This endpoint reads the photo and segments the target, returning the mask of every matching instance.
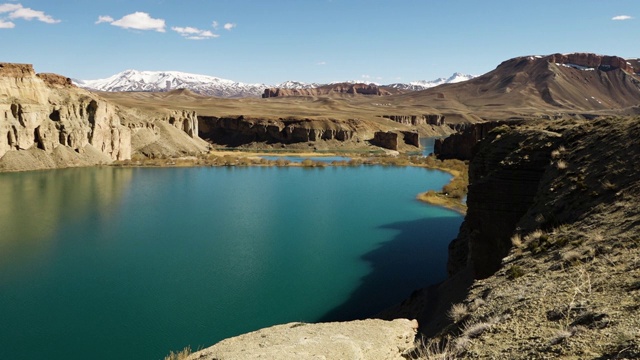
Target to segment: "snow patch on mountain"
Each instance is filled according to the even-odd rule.
[[[417,91],[423,90],[444,84],[458,83],[465,81],[470,80],[476,77],[475,75],[469,75],[456,72],[448,78],[440,78],[433,80],[429,81],[425,80],[421,80],[408,83],[398,83],[387,85],[390,87],[402,90]]]
[[[99,91],[122,92],[140,91],[149,92],[161,92],[179,89],[188,89],[194,92],[204,95],[222,97],[259,97],[268,86],[264,84],[247,84],[205,75],[193,74],[175,71],[147,71],[127,70],[105,79],[89,80],[75,80],[77,86]]]
[[[260,97],[266,88],[301,89],[310,89],[319,87],[326,84],[308,83],[293,81],[287,81],[274,86],[260,83],[248,84],[211,76],[194,74],[175,71],[147,71],[127,70],[104,79],[90,80],[73,80],[77,86],[97,91],[120,92],[164,92],[179,89],[187,89],[202,95],[230,98],[251,97]],[[455,72],[451,77],[438,79],[430,81],[422,80],[409,83],[396,83],[385,86],[407,91],[418,91],[444,84],[462,82],[476,77]],[[327,85],[365,83],[380,86],[379,84],[357,80],[334,82]]]

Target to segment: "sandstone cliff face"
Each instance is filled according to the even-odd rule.
[[[311,142],[323,140],[353,141],[363,141],[369,131],[362,128],[360,123],[356,121],[321,120],[305,119],[294,120],[284,119],[273,120],[248,118],[243,116],[235,117],[213,117],[199,116],[199,133],[202,138],[210,139],[217,143],[232,146],[237,146],[255,142],[278,143],[288,144],[306,142]]]
[[[420,125],[427,125],[440,126],[445,125],[445,116],[438,114],[425,114],[423,115],[383,115],[383,117],[402,124],[415,126]]]
[[[0,170],[26,170],[75,166],[86,166],[130,159],[134,152],[150,157],[191,155],[207,151],[209,145],[198,137],[198,119],[196,111],[176,110],[143,110],[125,106],[117,106],[94,94],[74,86],[69,78],[54,74],[35,74],[31,65],[0,63]]]
[[[262,98],[293,96],[313,96],[334,94],[365,95],[381,96],[388,95],[392,93],[375,85],[369,84],[356,84],[340,83],[342,84],[337,84],[322,86],[317,88],[305,89],[293,89],[271,88],[265,89]]]
[[[37,76],[30,65],[10,64],[0,64],[0,135],[0,158],[8,152],[35,149],[39,149],[50,155],[55,149],[61,146],[69,148],[82,156],[86,146],[91,146],[111,160],[122,160],[130,158],[131,153],[130,142],[131,133],[127,127],[123,126],[114,106],[87,92],[73,87],[66,78],[49,74]]]
[[[419,148],[420,146],[419,139],[419,135],[417,132],[403,131],[378,131],[374,133],[374,138],[370,140],[372,144],[386,149],[393,150],[397,151],[402,149],[406,145],[413,146]]]

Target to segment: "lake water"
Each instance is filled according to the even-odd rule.
[[[416,193],[439,188],[449,180],[449,175],[419,168],[369,167],[352,168],[133,168],[95,168],[0,174],[0,359],[161,359],[171,350],[208,346],[224,338],[279,323],[337,320],[368,316],[409,296],[412,290],[444,279],[448,242],[455,237],[463,217],[453,212],[416,202]]]
[[[281,159],[286,160],[292,162],[303,162],[305,159],[309,159],[313,161],[330,163],[334,161],[348,161],[352,159],[350,157],[336,156],[320,156],[312,157],[290,156],[262,156],[260,157],[267,160],[276,161]]]

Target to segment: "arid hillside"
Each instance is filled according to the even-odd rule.
[[[539,359],[547,358],[588,359],[634,359],[640,357],[640,215],[637,204],[640,197],[640,169],[635,162],[640,153],[637,142],[640,137],[640,118],[609,118],[597,120],[543,121],[536,124],[497,127],[476,147],[469,171],[468,211],[458,237],[449,246],[449,280],[439,286],[417,292],[397,308],[382,316],[417,318],[431,350],[448,353],[452,358]]]
[[[466,82],[444,85],[423,91],[394,96],[390,102],[394,104],[427,104],[439,110],[473,114],[482,118],[496,120],[510,117],[532,119],[537,117],[558,118],[575,116],[612,115],[610,114],[629,115],[637,114],[640,101],[640,78],[637,74],[640,70],[624,59],[614,56],[606,56],[584,53],[556,54],[545,56],[525,56],[508,60],[500,64],[495,70]]]

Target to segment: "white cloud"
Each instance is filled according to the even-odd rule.
[[[361,77],[364,79],[369,79],[372,77],[369,75],[362,75]]]
[[[211,26],[215,29],[218,29],[219,25],[218,21],[214,21],[216,20],[213,21]]]
[[[236,25],[235,23],[234,23],[227,23],[223,25],[224,29],[229,31],[237,26]]]
[[[148,13],[140,12],[135,12],[127,15],[118,20],[110,22],[111,25],[123,28],[123,29],[146,30],[153,30],[159,32],[165,32],[165,19],[155,19],[151,17]],[[102,18],[110,18],[109,16],[105,16]]]
[[[317,65],[321,65],[319,66],[323,65],[325,65],[328,64],[324,61],[320,61],[315,64]]]
[[[2,20],[0,20],[0,29],[8,29],[16,27],[14,26],[16,25],[12,22],[6,22]]]
[[[220,35],[214,33],[208,30],[202,30],[197,28],[191,27],[172,27],[171,29],[186,38],[192,40],[201,40],[220,37]]]
[[[34,10],[30,8],[26,8],[19,4],[6,3],[4,4],[0,4],[0,14],[8,13],[9,20],[10,19],[37,20],[46,23],[51,24],[55,24],[60,22],[60,20],[55,19],[51,16],[46,14],[42,11]],[[0,19],[0,28],[12,28],[16,26],[13,22]]]
[[[29,8],[20,8],[10,13],[9,17],[12,19],[20,19],[31,20],[35,19],[46,23],[53,24],[61,22],[48,15],[41,11],[37,11]]]
[[[610,20],[619,21],[629,20],[633,19],[633,17],[628,15],[618,15],[620,16],[615,16]]]
[[[22,8],[22,5],[20,4],[14,4],[7,3],[3,4],[0,4],[0,13],[12,12]]]
[[[95,24],[106,23],[110,23],[114,22],[114,19],[110,16],[99,16],[97,22],[96,20]]]

